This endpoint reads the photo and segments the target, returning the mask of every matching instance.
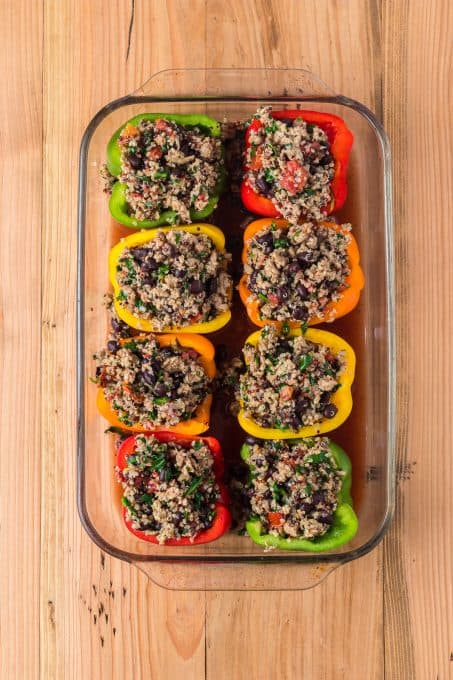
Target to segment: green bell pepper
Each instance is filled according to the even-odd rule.
[[[221,137],[221,126],[216,120],[204,115],[198,115],[151,113],[145,113],[136,116],[125,123],[114,133],[107,145],[107,169],[112,176],[117,177],[121,174],[121,149],[118,143],[118,139],[124,128],[128,125],[136,126],[143,120],[154,121],[158,119],[164,119],[189,128],[197,127],[208,136],[215,137]],[[178,215],[176,211],[170,210],[163,211],[157,220],[138,220],[129,214],[129,208],[126,196],[126,185],[118,181],[113,184],[109,205],[111,215],[119,222],[127,227],[148,229],[166,224],[171,225],[177,223]],[[218,181],[213,192],[210,196],[207,205],[201,210],[190,209],[191,221],[199,221],[209,216],[217,205],[220,196],[225,186],[226,174],[223,164],[220,169]]]
[[[333,523],[327,532],[323,535],[313,539],[295,538],[288,538],[262,533],[262,524],[258,518],[252,517],[246,522],[246,530],[252,540],[263,547],[273,547],[282,550],[296,550],[310,552],[323,552],[337,548],[350,541],[356,534],[358,527],[358,519],[352,507],[352,500],[350,492],[352,479],[351,472],[351,461],[342,448],[331,441],[328,446],[338,467],[345,473],[339,495],[339,503],[333,515]],[[241,449],[241,457],[246,463],[251,455],[249,444],[244,444]],[[301,439],[293,439],[291,445],[295,444],[305,440]],[[250,468],[252,474],[252,466]]]

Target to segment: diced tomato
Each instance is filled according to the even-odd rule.
[[[157,160],[161,158],[163,154],[162,149],[159,147],[155,146],[151,148],[148,150],[147,155],[151,160]]]
[[[286,164],[280,180],[280,185],[290,193],[293,195],[302,191],[308,179],[308,172],[297,160],[289,160]]]
[[[277,527],[282,525],[284,520],[283,518],[283,514],[279,512],[274,512],[272,511],[267,513],[267,517],[268,521],[271,526]]]
[[[284,386],[280,391],[280,396],[283,401],[287,401],[291,399],[294,391],[292,387],[288,386]]]
[[[263,146],[257,147],[251,147],[255,149],[254,155],[251,158],[249,164],[250,169],[255,171],[260,170],[263,164]]]
[[[156,129],[158,130],[167,132],[172,131],[173,128],[169,124],[165,119],[156,119],[155,124]]]
[[[269,300],[272,304],[279,304],[280,300],[279,300],[278,296],[273,293],[268,293],[267,296]]]

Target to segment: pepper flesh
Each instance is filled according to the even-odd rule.
[[[194,440],[199,440],[205,443],[209,448],[213,458],[213,471],[220,493],[220,498],[215,505],[215,515],[212,526],[196,535],[192,540],[186,536],[178,539],[166,539],[165,546],[183,546],[207,543],[220,538],[231,526],[231,515],[227,506],[229,501],[228,492],[222,481],[224,470],[224,463],[220,445],[217,439],[210,437],[184,436],[168,431],[153,431],[148,433],[162,443],[174,442],[183,446],[189,447]],[[127,458],[135,452],[135,436],[130,436],[120,446],[117,456],[117,465],[120,470],[124,470],[127,465]],[[127,517],[127,509],[123,505],[123,518],[128,530],[139,538],[154,544],[158,544],[157,536],[133,528],[131,519]]]
[[[344,205],[347,194],[347,185],[346,176],[350,152],[353,141],[353,136],[343,120],[339,117],[332,114],[306,110],[271,111],[272,117],[277,120],[302,118],[306,123],[317,125],[326,133],[330,144],[330,152],[334,160],[334,176],[331,182],[332,202],[321,210],[327,214],[338,210]],[[249,185],[248,180],[244,179],[241,186],[241,196],[243,204],[250,212],[269,217],[280,217],[280,213],[270,199],[258,193]],[[263,124],[259,120],[254,119],[248,129],[246,135],[246,151],[250,145],[249,140],[250,132],[261,128]],[[245,171],[250,168],[246,164]]]
[[[352,409],[352,400],[351,387],[354,379],[356,359],[354,350],[343,338],[330,332],[317,329],[308,329],[304,334],[305,338],[311,342],[328,346],[335,356],[343,351],[345,366],[340,376],[341,384],[330,400],[338,409],[336,415],[332,418],[325,418],[317,423],[301,427],[298,431],[284,430],[262,426],[245,414],[243,402],[238,415],[238,421],[240,425],[248,434],[261,439],[289,439],[309,437],[330,431],[340,426],[349,416]],[[262,331],[256,331],[247,338],[246,343],[256,346]],[[287,337],[294,337],[302,335],[302,330],[298,328],[291,328]]]
[[[117,297],[120,291],[120,286],[117,279],[117,266],[123,251],[127,248],[132,248],[147,243],[155,238],[159,232],[167,232],[172,231],[173,227],[166,227],[150,232],[138,232],[123,239],[112,248],[109,255],[109,278],[114,290],[114,305],[118,316],[131,327],[143,331],[150,332],[154,331],[152,320],[143,319],[135,316],[118,302]],[[219,313],[213,320],[193,324],[181,328],[175,327],[164,331],[181,331],[185,333],[211,333],[225,326],[231,320],[231,310]],[[213,225],[200,223],[184,226],[179,226],[177,229],[195,234],[202,233],[209,237],[219,252],[223,251],[225,247],[225,238],[221,230]]]
[[[168,346],[177,342],[182,346],[194,349],[200,356],[200,362],[209,378],[213,379],[217,373],[214,359],[215,349],[211,342],[200,335],[179,333],[177,334],[166,334],[155,336],[161,347]],[[208,394],[197,408],[192,418],[172,426],[165,426],[152,428],[153,433],[165,431],[186,435],[196,435],[206,431],[209,427],[210,415],[210,409],[212,401],[212,395]],[[121,421],[105,396],[103,388],[98,388],[96,405],[100,413],[114,426],[123,430],[138,433],[143,433],[151,431],[139,425],[128,426]],[[135,341],[146,340],[146,334],[134,337]],[[121,346],[128,342],[131,338],[122,338],[120,342]]]
[[[286,538],[270,534],[262,533],[263,529],[261,522],[256,518],[249,519],[246,523],[247,532],[252,540],[259,545],[266,547],[272,547],[283,550],[295,550],[319,553],[338,548],[351,540],[357,532],[358,526],[358,519],[352,507],[352,500],[350,492],[352,479],[351,472],[351,462],[348,456],[342,448],[330,440],[329,448],[339,469],[345,473],[338,498],[339,502],[333,516],[333,523],[327,532],[323,535],[313,539],[295,538]],[[247,463],[250,456],[250,447],[245,443],[241,450],[241,458]],[[296,439],[294,444],[304,440]]]
[[[345,315],[354,309],[359,302],[360,294],[365,282],[363,272],[360,266],[360,256],[357,241],[350,233],[350,240],[347,250],[350,273],[345,281],[345,288],[341,293],[341,298],[337,301],[333,301],[326,306],[324,318],[316,317],[310,318],[307,323],[310,326],[325,322],[331,322]],[[252,292],[248,287],[248,275],[243,275],[238,286],[239,294],[251,321],[256,325],[262,327],[269,323],[280,327],[285,322],[260,318],[259,303]],[[250,223],[244,233],[244,247],[242,253],[242,262],[246,265],[249,243],[255,234],[266,227],[274,224],[280,229],[290,228],[291,224],[285,220],[281,219],[264,218]],[[322,226],[330,228],[340,232],[346,233],[341,226],[333,222],[324,221],[319,223]],[[300,321],[287,321],[289,327],[296,328],[300,326]]]
[[[117,177],[121,174],[121,150],[118,144],[118,139],[125,126],[135,126],[143,120],[154,121],[158,119],[164,119],[188,128],[198,127],[211,137],[220,137],[221,133],[220,125],[216,120],[204,115],[149,113],[145,113],[136,116],[125,123],[114,133],[107,145],[107,168],[112,176]],[[171,225],[177,222],[178,215],[176,211],[168,210],[161,213],[157,220],[139,220],[129,215],[126,193],[127,186],[123,183],[118,181],[113,184],[109,205],[109,209],[112,217],[125,226],[135,229],[148,229],[167,224]],[[205,207],[197,212],[194,208],[189,211],[192,221],[201,220],[209,216],[215,208],[225,185],[226,174],[222,165],[216,186]]]

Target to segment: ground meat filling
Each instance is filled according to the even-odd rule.
[[[135,126],[127,124],[118,138],[118,143],[121,148],[121,173],[117,179],[127,185],[126,196],[131,215],[140,220],[157,220],[164,211],[169,210],[176,211],[181,221],[187,223],[191,221],[190,210],[201,211],[207,206],[210,196],[214,194],[223,163],[221,140],[207,135],[198,127],[188,128],[164,119],[158,119],[154,121],[142,120]]]
[[[160,544],[164,544],[167,539],[176,539],[187,537],[193,540],[198,534],[212,526],[215,515],[215,505],[221,495],[213,471],[213,458],[208,446],[200,440],[191,441],[190,447],[182,446],[175,442],[162,443],[152,436],[137,435],[135,439],[135,452],[127,458],[127,468],[116,470],[123,487],[124,495],[122,500],[133,528],[155,536]]]
[[[279,336],[274,326],[266,326],[262,331],[257,345],[246,344],[243,350],[247,371],[240,377],[240,398],[246,415],[262,427],[297,430],[304,426],[312,425],[325,419],[334,417],[338,409],[331,401],[332,396],[340,386],[340,377],[344,367],[344,360],[341,354],[335,356],[329,347],[308,341],[304,336],[290,337]]]
[[[231,279],[226,269],[230,258],[229,254],[219,252],[209,237],[204,234],[193,234],[183,231],[173,230],[167,233],[160,231],[154,239],[139,247],[124,249],[117,266],[117,280],[121,288],[117,298],[118,302],[135,316],[153,321],[153,329],[157,331],[172,327],[182,327],[211,320],[228,310],[230,302]]]
[[[195,350],[175,344],[170,346],[161,347],[154,336],[150,335],[144,340],[129,339],[124,345],[114,340],[109,341],[106,349],[93,356],[97,362],[96,381],[103,390],[105,397],[117,414],[120,421],[128,426],[139,425],[148,429],[157,426],[171,426],[191,418],[210,390],[210,382],[201,364],[199,355]]]
[[[248,275],[248,288],[253,294],[252,299],[258,301],[260,315],[262,319],[304,321],[316,317],[323,318],[328,304],[339,300],[345,287],[346,278],[350,273],[347,250],[350,240],[349,235],[321,225],[310,223],[295,225],[282,229],[272,225],[261,230],[250,240],[244,272]],[[350,229],[350,225],[343,225],[343,229]]]
[[[312,219],[321,220],[323,216],[322,209],[329,205],[332,199],[330,184],[334,176],[334,160],[330,152],[330,146],[326,133],[316,125],[305,122],[302,118],[277,120],[272,117],[270,106],[258,110],[254,117],[263,124],[259,130],[250,130],[246,161],[248,168],[246,176],[248,182],[255,191],[271,200],[281,215],[293,223],[297,223],[301,215]]]
[[[329,448],[329,440],[325,438],[303,440],[292,445],[283,441],[260,441],[250,446],[251,455],[248,461],[253,471],[250,484],[251,513],[260,520],[264,533],[282,537],[312,539],[326,533],[332,524],[344,475],[343,471],[339,470]]]

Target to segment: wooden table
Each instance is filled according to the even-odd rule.
[[[450,0],[229,0],[78,0],[2,0],[0,12],[2,90],[0,144],[2,162],[1,322],[0,343],[2,404],[0,502],[0,552],[3,562],[0,580],[0,680],[89,680],[131,678],[288,680],[385,679],[445,680],[453,675],[452,518],[452,307],[451,126],[448,75],[452,11]],[[385,122],[393,147],[398,339],[398,476],[396,521],[382,544],[369,555],[338,570],[317,588],[303,592],[237,592],[184,593],[163,591],[134,569],[101,553],[85,534],[78,519],[75,501],[75,335],[76,201],[79,140],[88,121],[104,103],[136,89],[150,74],[165,68],[200,66],[307,67],[346,95],[364,102]]]

